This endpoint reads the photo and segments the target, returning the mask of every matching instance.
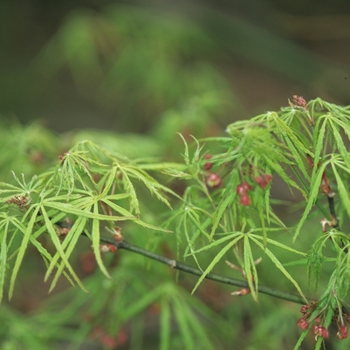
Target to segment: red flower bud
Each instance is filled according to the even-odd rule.
[[[243,182],[237,186],[236,189],[236,193],[241,196],[247,193],[247,191],[251,190],[252,189],[251,185],[246,182]]]
[[[346,326],[344,325],[342,325],[342,327],[341,325],[337,334],[338,338],[341,340],[346,339],[348,336],[348,330]]]
[[[246,295],[250,293],[250,289],[248,288],[243,288],[239,290],[231,293],[231,295],[237,296],[241,296]]]
[[[307,305],[303,305],[300,310],[300,312],[304,314],[308,312],[306,311],[308,311],[310,307],[308,303]]]
[[[213,164],[214,163],[208,162],[207,161],[204,165],[204,169],[208,171],[209,170],[212,168]]]
[[[262,177],[260,176],[256,176],[254,179],[255,183],[259,185],[262,189],[265,189],[269,182],[271,181],[272,177],[271,175],[267,174]]]
[[[309,327],[309,323],[302,317],[303,318],[299,318],[297,321],[297,325],[300,329],[305,330]]]
[[[251,200],[248,194],[243,194],[240,199],[240,204],[242,204],[244,206],[250,206],[251,204]]]
[[[100,245],[100,252],[102,253],[111,252],[115,252],[117,251],[117,247],[115,245],[111,244],[102,244],[104,245]]]
[[[206,182],[209,187],[212,188],[216,188],[222,185],[222,181],[221,177],[217,174],[215,173],[211,173],[207,178]]]
[[[272,175],[268,174],[266,174],[264,175],[264,179],[268,184],[272,179]]]
[[[329,338],[330,335],[328,330],[325,327],[316,325],[313,328],[315,336],[317,337],[321,337],[325,339]]]

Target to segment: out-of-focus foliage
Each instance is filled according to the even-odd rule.
[[[58,74],[67,71],[72,77],[81,95],[92,101],[102,110],[113,112],[119,124],[126,128],[132,117],[132,130],[140,130],[153,124],[162,112],[174,108],[184,119],[203,118],[207,115],[218,115],[229,106],[233,98],[229,93],[228,85],[222,76],[208,61],[220,52],[214,41],[202,30],[193,23],[175,15],[153,12],[134,7],[117,5],[108,7],[100,13],[83,10],[78,10],[70,14],[55,35],[44,48],[37,58],[35,64],[45,81],[49,81]]]

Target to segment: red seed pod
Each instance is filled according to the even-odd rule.
[[[213,157],[212,156],[211,154],[207,154],[203,157],[207,160],[209,160]]]
[[[212,173],[210,174],[209,174],[206,180],[208,187],[212,188],[216,188],[222,185],[222,181],[221,177],[217,174],[216,173]]]
[[[305,330],[309,327],[309,323],[302,317],[303,318],[299,318],[297,321],[297,325],[300,329]]]
[[[243,194],[240,199],[240,204],[242,204],[244,206],[250,206],[251,204],[251,200],[248,194]]]

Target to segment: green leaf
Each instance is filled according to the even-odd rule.
[[[44,206],[40,205],[39,209],[43,216],[45,225],[52,241],[55,247],[58,254],[62,260],[62,262],[68,270],[77,284],[81,287],[82,290],[87,291],[83,284],[79,278],[74,271],[67,258],[64,252],[60,241],[58,237],[55,229],[48,215]],[[55,265],[51,262],[45,275],[45,282],[49,277]],[[52,284],[49,291],[53,288]]]
[[[299,235],[300,231],[308,216],[310,211],[316,200],[319,192],[320,190],[320,186],[323,173],[326,167],[329,163],[329,161],[325,161],[327,162],[322,163],[320,167],[317,170],[317,167],[313,167],[316,168],[314,175],[312,177],[310,187],[310,191],[308,195],[307,203],[302,216],[296,228],[295,235],[294,233],[293,239],[293,243],[294,243]]]
[[[343,203],[343,206],[342,206],[346,211],[349,217],[350,217],[350,199],[348,193],[348,191],[344,184],[342,179],[338,172],[337,168],[333,162],[332,164],[332,168],[335,178],[337,182],[338,192],[341,199]]]
[[[256,239],[254,237],[250,237],[264,252],[270,259],[274,264],[283,274],[287,279],[289,279],[298,291],[305,301],[306,305],[307,304],[307,300],[302,291],[299,285],[294,279],[288,272],[281,263],[271,251]]]
[[[244,233],[239,233],[241,234],[230,242],[223,248],[220,251],[211,262],[198,280],[196,284],[191,293],[192,294],[193,294],[201,283],[214,267],[233,246],[240,240],[244,237]]]
[[[243,248],[244,257],[243,255],[244,270],[249,287],[251,293],[254,300],[258,302],[258,294],[256,289],[258,285],[258,275],[256,270],[252,253],[250,245],[249,237],[249,233],[244,236],[244,250]],[[252,272],[253,269],[253,274]]]
[[[103,263],[101,256],[100,245],[100,222],[97,218],[93,218],[95,219],[92,219],[92,229],[91,233],[92,241],[92,245],[97,264],[102,272],[107,278],[111,278]],[[93,213],[98,216],[98,205],[96,202],[93,207]]]
[[[21,245],[18,251],[17,256],[12,272],[9,289],[9,299],[11,299],[13,294],[16,278],[20,267],[23,261],[24,255],[27,249],[31,234],[40,209],[40,205],[34,205],[36,206],[32,206],[33,212],[31,213],[31,217],[26,227],[25,232],[23,232],[24,236],[22,240]],[[26,212],[29,213],[30,211]]]
[[[112,216],[96,213],[91,212],[76,208],[76,206],[69,203],[52,202],[47,200],[46,199],[43,203],[46,207],[53,208],[72,215],[78,216],[82,216],[90,219],[112,221],[119,221],[130,220],[135,219],[135,216],[123,217],[125,216]],[[86,203],[85,206],[89,206],[89,203]]]
[[[62,248],[65,252],[67,260],[73,252],[84,230],[84,228],[87,222],[87,218],[79,216],[75,222],[67,235],[62,243]],[[51,284],[50,289],[51,290],[55,287],[59,277],[64,272],[65,264],[61,263],[57,270],[54,278]],[[51,262],[52,265],[56,265],[59,258],[59,254],[55,254]],[[86,210],[90,210],[87,207]]]

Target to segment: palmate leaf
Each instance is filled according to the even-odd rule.
[[[194,254],[197,254],[210,249],[217,246],[222,244],[227,241],[231,240],[231,239],[242,235],[242,233],[240,232],[227,232],[224,237],[214,240],[212,240],[209,244],[202,247],[194,251]],[[190,256],[190,254],[186,255],[185,256],[185,257]]]
[[[295,287],[299,293],[303,298],[304,299],[306,304],[307,304],[307,300],[302,291],[300,286],[299,285],[295,280],[288,272],[284,267],[282,264],[272,252],[255,238],[251,236],[249,238],[257,244],[270,259],[274,264],[283,274]]]
[[[68,234],[62,243],[62,248],[65,252],[67,260],[73,252],[78,242],[78,241],[82,234],[87,223],[87,218],[85,217],[79,216],[71,228]],[[65,265],[63,261],[58,267],[57,271],[53,279],[50,287],[50,291],[52,291],[56,285],[59,278],[64,271]],[[53,266],[57,265],[60,258],[60,255],[56,253],[53,258],[48,268],[49,270]],[[89,208],[84,209],[89,211]]]
[[[292,253],[300,255],[306,257],[307,255],[307,253],[299,251],[276,240],[268,238],[266,242],[270,245],[274,245],[284,250],[286,250]],[[261,236],[251,233],[249,235],[249,237],[253,237],[258,240],[263,240],[263,236],[262,238]],[[255,229],[257,230],[252,230],[251,232],[253,232],[261,229]]]
[[[153,225],[146,222],[133,216],[124,216],[126,217],[122,217],[121,221],[126,220],[130,220],[136,224],[137,224],[143,227],[156,231],[166,232],[167,233],[171,233],[172,231],[167,229],[160,226]],[[132,214],[125,209],[110,201],[106,198],[105,198],[100,201],[106,203],[109,207],[123,214]],[[106,216],[106,221],[108,217],[109,219],[110,217],[109,221],[117,221],[112,219],[115,216]]]
[[[45,225],[52,241],[56,249],[57,253],[61,259],[63,264],[67,269],[71,275],[74,281],[80,286],[82,290],[87,291],[85,287],[81,281],[68,261],[68,259],[64,251],[57,235],[57,233],[48,215],[44,206],[40,205],[39,208],[44,220]],[[55,266],[51,263],[45,275],[45,281],[49,278],[50,274],[54,267]]]
[[[157,199],[164,203],[171,209],[171,206],[169,202],[161,192],[163,192],[171,194],[175,196],[177,196],[172,190],[156,181],[156,180],[147,173],[142,170],[132,166],[124,166],[124,174],[127,174],[127,176],[131,177],[131,176],[142,182],[150,191],[153,194],[157,197]]]
[[[243,238],[244,238],[244,233],[239,232],[239,234],[237,231],[237,237],[235,238],[224,247],[219,252],[210,263],[201,276],[192,290],[192,294],[193,294],[207,275],[214,267],[223,257],[237,242]]]
[[[119,171],[121,172],[122,176],[122,180],[125,192],[129,194],[130,200],[130,210],[131,212],[135,212],[136,215],[140,215],[140,206],[138,197],[136,193],[136,191],[132,183],[123,167],[119,167]]]

